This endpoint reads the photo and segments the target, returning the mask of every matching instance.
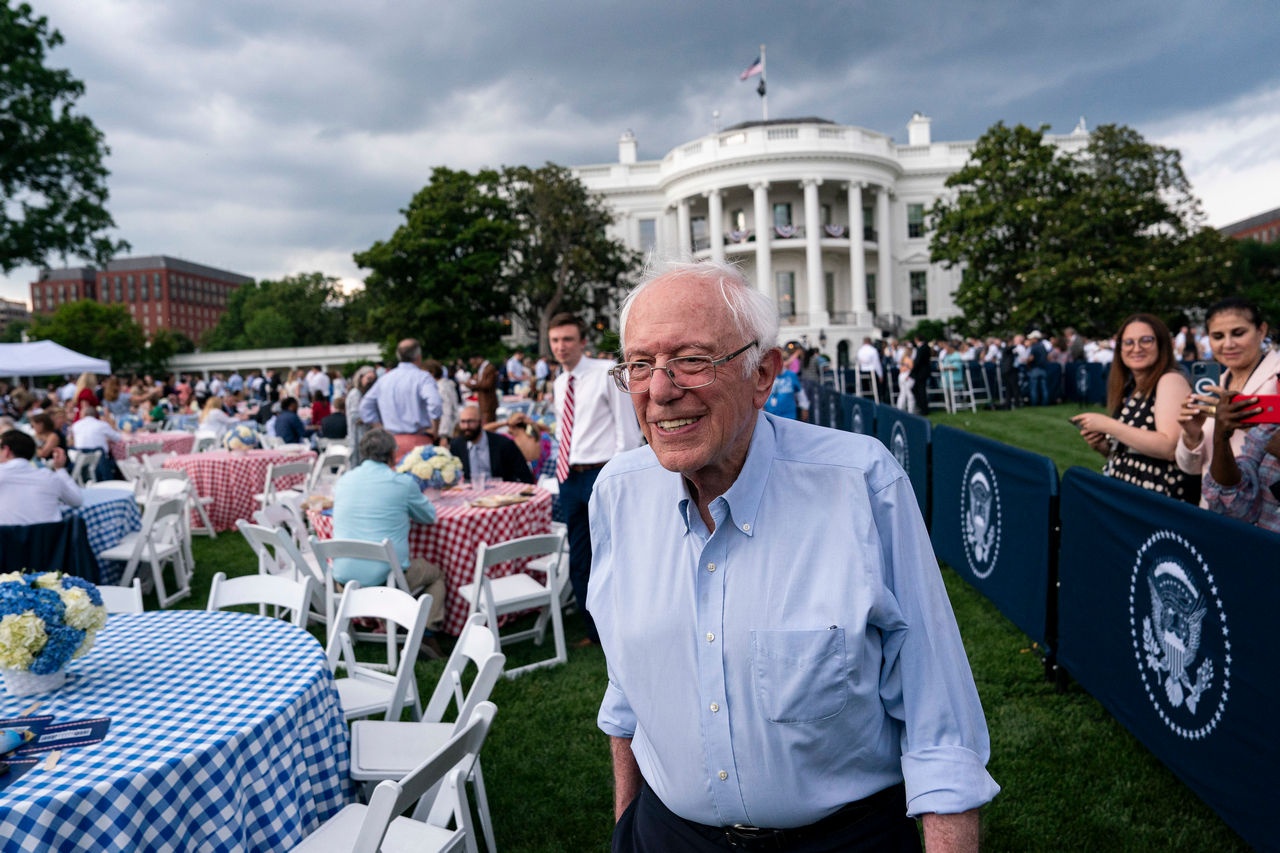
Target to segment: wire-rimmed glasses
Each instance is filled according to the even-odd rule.
[[[708,356],[685,356],[668,359],[664,366],[642,361],[623,362],[610,369],[610,373],[619,389],[630,394],[639,394],[647,392],[655,370],[665,372],[674,386],[681,389],[688,390],[707,386],[715,381],[717,367],[729,362],[759,343],[753,340],[732,353],[719,359]]]

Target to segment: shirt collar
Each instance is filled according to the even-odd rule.
[[[731,521],[734,529],[748,536],[753,536],[756,530],[756,521],[774,456],[776,441],[771,416],[759,411],[746,460],[737,478],[726,492],[711,502],[710,509],[718,530],[722,528],[726,520]],[[679,477],[679,493],[678,510],[688,533],[692,528],[691,513],[695,512],[683,477]]]

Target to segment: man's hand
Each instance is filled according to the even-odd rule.
[[[55,470],[59,470],[65,468],[67,463],[67,456],[65,450],[60,447],[55,447],[52,452],[49,462],[51,467]]]

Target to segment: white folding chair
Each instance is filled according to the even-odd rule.
[[[386,586],[412,595],[422,590],[411,590],[401,568],[396,550],[387,539],[377,542],[343,539],[320,540],[312,535],[309,542],[319,570],[325,578],[330,603],[326,605],[326,612],[331,612],[332,597],[336,592],[336,584],[333,579],[332,559],[337,558],[349,558],[384,563],[388,566]],[[397,667],[397,655],[398,639],[393,626],[388,624],[386,634],[382,635],[366,632],[351,632],[355,639],[366,642],[385,641],[387,656],[386,671],[394,671]]]
[[[188,511],[183,520],[183,531],[185,554],[189,566],[194,569],[194,558],[191,542],[191,537],[197,533],[215,538],[216,534],[206,507],[212,503],[212,497],[200,497],[186,471],[161,469],[144,472],[142,481],[143,489],[142,504],[157,499],[181,498],[185,501]],[[199,525],[193,525],[191,521],[192,512],[200,519]]]
[[[288,488],[282,486],[282,482],[288,479],[300,476],[304,478],[304,483],[310,475],[312,467],[312,461],[308,459],[282,463],[274,463],[268,466],[263,491],[254,495],[255,499],[260,507],[276,501],[280,495],[302,495],[303,491],[301,486]]]
[[[259,574],[284,577],[297,581],[305,579],[310,580],[312,597],[309,608],[309,619],[323,623],[327,631],[333,620],[335,602],[331,572],[327,576],[316,559],[309,560],[299,550],[294,539],[284,528],[253,524],[238,519],[237,526],[257,557]]]
[[[164,463],[168,458],[178,455],[173,452],[160,452],[145,455],[141,457],[145,468],[152,471],[163,470]]]
[[[383,586],[362,588],[352,580],[344,589],[329,636],[327,655],[330,668],[335,674],[343,668],[347,675],[335,679],[345,719],[350,720],[381,713],[389,720],[398,720],[405,707],[409,707],[412,719],[421,719],[421,704],[414,675],[414,666],[423,637],[432,599],[428,593],[416,598],[401,590]],[[407,631],[404,653],[399,656],[399,663],[389,672],[384,672],[356,658],[349,628],[351,620],[357,618],[385,619],[388,635],[393,635],[397,627]]]
[[[216,433],[204,433],[198,432],[193,443],[193,448],[192,452],[198,453],[213,449],[217,449],[218,445],[218,437]]]
[[[480,703],[487,701],[502,671],[505,659],[481,613],[469,617],[438,681],[420,722],[358,719],[351,726],[351,779],[365,783],[366,794],[374,781],[400,778],[459,732]],[[476,790],[475,800],[488,851],[497,850],[480,765],[477,761],[471,774]],[[468,674],[469,664],[475,667],[469,690],[464,690],[464,675]],[[452,705],[454,722],[444,722]]]
[[[567,559],[564,553],[565,533],[550,533],[518,538],[495,545],[483,544],[478,548],[474,581],[459,588],[458,593],[468,601],[471,613],[482,612],[499,645],[530,639],[540,645],[543,641],[548,620],[552,625],[555,650],[552,657],[506,671],[506,677],[514,677],[530,670],[568,662],[561,608],[561,593],[567,579]],[[543,583],[523,571],[495,579],[488,576],[488,568],[511,560],[551,554],[554,558]],[[527,629],[503,635],[499,632],[499,618],[504,614],[521,612],[535,609],[541,611],[534,625]]]
[[[140,578],[134,577],[131,585],[125,586],[98,585],[97,588],[108,614],[117,613],[131,614],[145,612],[144,604]]]
[[[187,503],[182,497],[155,498],[147,502],[143,516],[141,530],[128,534],[116,545],[97,554],[100,560],[124,561],[126,565],[119,584],[125,586],[132,584],[139,565],[143,563],[148,565],[160,607],[167,607],[174,602],[191,595],[190,582],[191,573],[187,565],[183,537],[183,528],[187,515]],[[163,578],[164,565],[171,565],[177,589],[171,596],[166,590]]]
[[[163,453],[163,442],[157,441],[149,441],[133,443],[126,446],[126,459],[132,459],[155,453]]]
[[[368,805],[352,804],[345,807],[295,847],[294,851],[371,853],[409,851],[433,853],[463,849],[473,853],[477,850],[464,781],[479,755],[497,709],[492,703],[485,702],[479,705],[464,726],[436,751],[397,781],[385,780],[376,787]],[[400,816],[411,807],[415,806],[412,818]]]
[[[217,572],[213,577],[206,610],[215,611],[226,607],[244,605],[258,605],[260,614],[265,615],[264,610],[267,605],[292,614],[291,620],[298,628],[306,629],[313,589],[311,579],[305,576],[296,578],[279,575],[255,574],[228,579],[224,572]]]
[[[72,480],[79,485],[83,486],[97,480],[96,468],[103,454],[101,449],[74,450],[74,461],[72,470],[70,474]]]
[[[344,445],[331,445],[320,454],[311,470],[309,477],[304,489],[304,494],[312,494],[322,485],[335,483],[340,476],[346,471],[349,463],[349,449]]]

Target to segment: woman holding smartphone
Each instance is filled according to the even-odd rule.
[[[1268,332],[1268,325],[1263,321],[1257,305],[1241,297],[1234,296],[1222,299],[1210,307],[1206,320],[1210,345],[1215,360],[1225,370],[1216,385],[1229,392],[1251,396],[1277,393],[1277,375],[1280,371],[1280,351],[1274,348],[1264,355],[1262,347]],[[1191,393],[1183,402],[1179,416],[1181,436],[1176,449],[1176,460],[1179,468],[1190,475],[1209,472],[1214,454],[1215,419],[1210,416],[1217,397]],[[1247,430],[1232,430],[1229,439],[1233,454],[1238,455],[1242,452]],[[1206,499],[1202,498],[1201,506],[1208,506]]]
[[[1126,319],[1116,337],[1119,356],[1113,361],[1108,382],[1107,406],[1111,416],[1089,411],[1071,418],[1087,443],[1107,459],[1104,474],[1180,500],[1193,502],[1198,500],[1198,479],[1180,471],[1174,461],[1175,447],[1179,439],[1178,409],[1190,391],[1190,385],[1178,366],[1171,335],[1165,324],[1155,315],[1140,313]]]

